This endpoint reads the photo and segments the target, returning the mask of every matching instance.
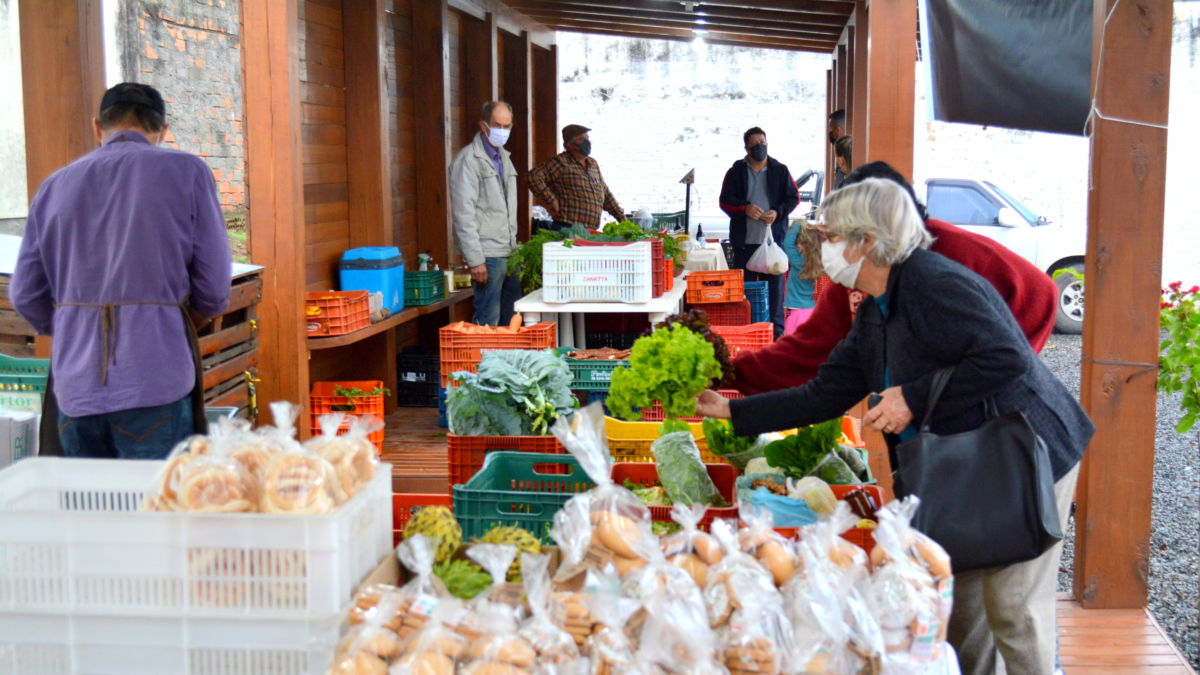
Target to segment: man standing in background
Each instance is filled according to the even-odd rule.
[[[42,452],[50,440],[57,440],[65,456],[144,459],[163,459],[177,442],[205,428],[202,379],[194,326],[225,311],[231,284],[231,254],[212,171],[198,156],[159,146],[167,130],[164,99],[154,87],[122,82],[105,92],[93,128],[100,147],[52,174],[40,187],[32,202],[9,294],[14,307],[40,334],[53,336],[52,365],[42,425],[57,424],[57,435],[42,433]]]
[[[528,189],[552,216],[555,230],[578,223],[591,228],[599,228],[601,212],[606,211],[618,222],[625,220],[624,213],[605,183],[595,159],[591,158],[590,128],[571,123],[562,129],[565,151],[543,162],[529,173]]]
[[[481,325],[507,324],[514,313],[514,305],[520,294],[520,285],[517,276],[507,274],[507,258],[516,247],[517,225],[517,188],[516,171],[508,151],[503,148],[512,130],[513,116],[511,106],[504,101],[490,101],[483,106],[476,137],[456,155],[449,168],[451,209],[456,246],[468,265],[474,288],[474,323]]]
[[[847,135],[846,126],[846,114],[844,109],[838,109],[831,114],[828,119],[827,130],[827,137],[830,145],[834,146],[835,153],[838,141]],[[835,162],[833,189],[836,189],[842,186],[845,178],[852,166],[848,169],[844,170]]]
[[[765,131],[754,126],[743,134],[746,157],[735,162],[725,175],[719,200],[722,210],[730,216],[729,237],[734,250],[734,268],[745,270],[746,264],[768,237],[773,237],[776,243],[781,245],[786,235],[788,216],[799,203],[798,191],[787,167],[768,155]],[[745,277],[748,281],[764,280],[768,282],[770,313],[776,339],[783,334],[782,288],[783,274],[763,274],[746,270]]]

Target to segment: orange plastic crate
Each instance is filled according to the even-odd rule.
[[[692,304],[737,302],[745,299],[744,275],[742,270],[724,270],[720,271],[695,271],[690,273],[687,278],[688,286],[685,297],[686,302]]]
[[[346,334],[370,326],[369,292],[360,291],[349,291],[309,292],[306,298],[306,308],[305,317],[307,334],[313,336],[329,336]]]
[[[714,519],[736,519],[738,515],[737,499],[735,485],[739,473],[732,465],[708,463],[705,467],[719,494],[731,505],[727,507],[709,506],[698,525],[699,529],[707,531]],[[623,485],[626,480],[645,487],[652,487],[658,480],[657,464],[644,463],[616,462],[611,467],[611,478],[617,485]],[[671,515],[672,506],[650,506],[651,520],[657,522],[673,522]]]
[[[538,349],[553,348],[557,346],[557,323],[544,322],[531,326],[523,326],[515,332],[471,333],[464,332],[458,323],[443,327],[439,331],[442,386],[448,387],[454,385],[448,376],[452,373],[459,371],[477,372],[478,365],[484,353],[490,351],[512,349]]]
[[[449,433],[447,439],[450,486],[464,484],[482,468],[487,454],[499,450],[549,454],[566,454],[566,450],[555,436],[468,436]],[[555,466],[539,469],[544,472],[555,473],[561,469]]]
[[[705,303],[697,305],[687,305],[687,309],[694,309],[705,312],[709,316],[710,325],[717,326],[742,326],[750,324],[752,312],[750,303],[747,299],[739,302],[723,303]]]
[[[346,414],[347,418],[340,427],[338,435],[343,435],[350,429],[350,423],[360,415],[373,415],[383,422],[384,418],[384,394],[356,397],[337,396],[336,389],[359,389],[363,391],[373,391],[383,387],[383,381],[343,381],[341,382],[314,382],[310,393],[311,431],[315,436],[321,433],[318,421],[321,415],[334,412]],[[382,450],[384,431],[381,429],[372,433],[368,437],[378,450]]]
[[[714,334],[718,335],[726,342],[731,358],[735,358],[743,351],[754,351],[771,344],[773,340],[773,324],[765,322],[740,326],[732,326],[712,325],[711,330]]]
[[[394,546],[398,545],[402,536],[405,525],[412,515],[421,509],[430,506],[444,506],[452,509],[452,496],[448,494],[393,493],[392,499]]]
[[[665,415],[661,403],[656,401],[650,408],[643,409],[642,414],[642,421],[664,421]],[[734,390],[717,390],[718,393],[727,399],[739,399],[744,396],[740,391]],[[691,417],[681,418],[680,421],[693,422],[701,422],[704,417],[696,416]]]

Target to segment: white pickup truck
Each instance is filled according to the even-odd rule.
[[[1033,212],[992,182],[966,179],[932,178],[926,181],[926,204],[930,217],[945,221],[996,240],[1053,277],[1056,271],[1074,269],[1082,276],[1086,241],[1086,229],[1076,229],[1051,222]],[[1055,328],[1061,333],[1082,333],[1084,293],[1082,278],[1067,272],[1054,279],[1059,291]]]

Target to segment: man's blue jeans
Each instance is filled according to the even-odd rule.
[[[160,406],[134,409],[84,417],[68,417],[60,411],[58,415],[58,428],[64,456],[86,458],[164,459],[176,444],[193,434],[192,399],[188,396],[176,402]]]
[[[485,285],[473,282],[474,294],[474,323],[480,325],[507,325],[514,313],[514,304],[520,297],[520,284],[517,275],[507,275],[507,258],[489,257],[484,259],[488,272],[488,281]]]

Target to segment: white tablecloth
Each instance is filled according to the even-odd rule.
[[[538,289],[515,302],[515,310],[523,315],[524,325],[531,325],[544,321],[555,321],[558,325],[558,345],[587,348],[584,323],[584,313],[633,313],[646,314],[649,325],[660,322],[668,315],[680,311],[687,283],[684,276],[675,277],[673,289],[646,303],[633,304],[592,302],[588,303],[546,303],[543,299],[543,289]]]
[[[688,252],[688,256],[683,269],[689,271],[708,271],[727,270],[728,266],[723,251],[717,243],[702,249],[694,249]]]

